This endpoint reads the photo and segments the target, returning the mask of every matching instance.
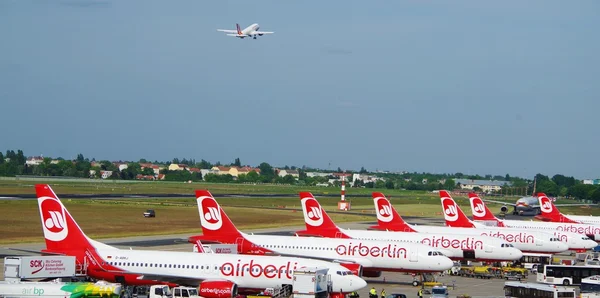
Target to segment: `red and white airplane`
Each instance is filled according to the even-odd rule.
[[[539,193],[537,194],[540,206],[540,214],[536,218],[540,219],[544,221],[556,222],[565,223],[578,223],[600,225],[600,217],[596,216],[591,216],[565,215],[559,211],[557,207],[553,203],[544,193]]]
[[[455,227],[430,226],[426,225],[410,225],[404,221],[394,208],[386,197],[381,193],[374,192],[373,194],[377,217],[378,221],[378,225],[371,227],[375,229],[397,231],[428,233],[440,233],[489,236],[502,239],[514,245],[514,247],[525,253],[548,253],[552,254],[568,250],[568,246],[549,234],[535,231],[508,230],[494,229],[467,229]]]
[[[356,273],[363,271],[363,276],[372,277],[377,277],[381,275],[381,271],[406,272],[439,272],[449,269],[453,266],[453,262],[436,249],[420,244],[390,242],[392,241],[374,241],[347,239],[334,239],[314,237],[280,236],[246,234],[237,229],[210,193],[205,190],[197,190],[196,193],[199,212],[203,231],[203,235],[189,237],[189,242],[194,243],[198,240],[205,242],[215,242],[229,244],[237,244],[239,253],[246,254],[269,254],[289,256],[299,256],[337,262]]]
[[[498,227],[516,228],[520,229],[535,230],[551,233],[563,240],[565,234],[569,237],[579,234],[579,238],[586,239],[592,239],[596,241],[600,241],[600,226],[592,224],[568,223],[525,221],[515,220],[502,220],[495,217],[484,204],[482,200],[472,193],[470,196],[471,205],[474,211],[474,220],[495,221]],[[444,191],[446,197],[442,197],[442,191],[440,194],[447,223],[449,223],[447,213],[452,214],[457,207],[453,199]]]
[[[342,229],[336,225],[322,208],[322,207],[310,192],[301,192],[300,196],[305,220],[306,230],[297,232],[301,234],[334,238],[344,238],[366,240],[373,240],[390,241],[404,243],[420,243],[438,249],[451,259],[460,260],[464,259],[482,261],[512,261],[520,259],[523,255],[521,251],[515,248],[507,241],[487,236],[433,233],[417,233],[403,232],[358,230]]]
[[[217,31],[222,32],[228,33],[227,36],[231,36],[236,37],[242,39],[246,37],[250,37],[257,40],[257,36],[261,36],[265,34],[272,34],[275,32],[259,31],[260,26],[255,23],[251,25],[243,29],[241,29],[240,25],[236,23],[236,30],[221,29],[217,29]]]
[[[292,270],[303,267],[322,267],[329,268],[333,289],[340,289],[344,293],[355,291],[366,286],[366,282],[356,275],[345,274],[349,270],[336,263],[300,258],[217,254],[208,254],[188,252],[155,251],[147,250],[123,250],[92,240],[86,236],[53,191],[49,185],[35,185],[46,247],[43,253],[75,256],[77,264],[85,268],[87,275],[94,278],[133,285],[147,285],[162,283],[171,285],[180,284],[199,286],[199,292],[202,297],[217,298],[235,297],[239,291],[269,288],[288,284],[292,285]]]

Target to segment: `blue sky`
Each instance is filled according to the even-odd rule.
[[[190,158],[228,163],[238,156],[244,164],[303,165],[326,168],[398,170],[479,174],[508,174],[532,178],[535,173],[572,175],[578,178],[600,178],[599,139],[597,131],[600,87],[600,2],[596,1],[226,1],[16,1],[0,0],[0,49],[1,149],[23,149],[27,155],[74,157],[79,153],[98,159],[120,160]],[[277,33],[254,40],[241,40],[216,32],[216,28],[233,29],[237,21],[244,27],[257,21],[263,30]]]

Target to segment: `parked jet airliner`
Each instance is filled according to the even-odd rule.
[[[515,248],[507,241],[487,236],[432,233],[419,233],[384,231],[352,230],[339,228],[330,218],[310,192],[301,192],[300,197],[304,215],[306,230],[297,232],[301,234],[334,238],[345,238],[365,240],[377,240],[398,242],[421,243],[444,251],[446,256],[452,259],[460,260],[495,261],[512,261],[520,259],[523,255],[521,251]]]
[[[560,242],[555,236],[537,231],[516,230],[514,229],[505,230],[501,229],[468,229],[452,227],[433,226],[423,225],[410,225],[405,222],[382,193],[375,192],[373,194],[378,222],[378,226],[373,226],[372,228],[383,230],[401,231],[431,233],[440,233],[489,236],[502,239],[512,244],[523,252],[532,253],[556,253],[568,250],[568,246]],[[583,247],[588,248],[593,247],[593,244],[587,243],[581,240],[574,243],[574,247]]]
[[[578,223],[600,225],[600,217],[588,215],[589,216],[573,215],[566,215],[560,212],[556,206],[544,193],[538,193],[538,198],[540,206],[541,214],[536,218],[546,221],[554,222],[573,223]]]
[[[236,30],[221,29],[217,29],[217,31],[229,33],[226,35],[236,37],[242,39],[246,37],[252,37],[253,39],[257,39],[257,36],[261,36],[265,34],[272,34],[275,32],[259,31],[259,25],[255,23],[247,27],[242,30],[239,24],[236,24]]]
[[[478,197],[474,195],[470,195],[471,201],[471,205],[477,207],[477,216],[473,215],[475,220],[491,220],[496,221],[498,227],[517,228],[531,230],[536,230],[550,232],[556,235],[572,233],[579,234],[579,237],[587,239],[587,237],[596,241],[600,241],[600,226],[592,224],[569,223],[565,222],[561,223],[553,222],[519,221],[517,220],[501,220],[495,217]],[[457,204],[449,196],[446,191],[447,198],[442,198],[442,203],[444,207],[446,211],[446,205],[451,206]],[[479,206],[483,206],[484,211],[480,211]],[[442,192],[440,192],[440,196],[442,196]],[[448,201],[448,203],[444,203],[444,201]],[[449,210],[448,212],[454,212]]]
[[[77,265],[85,269],[87,275],[94,278],[133,285],[145,285],[164,283],[171,285],[180,284],[199,286],[200,296],[211,298],[226,298],[236,297],[238,291],[257,290],[292,284],[292,274],[294,269],[304,267],[324,267],[329,269],[333,289],[346,293],[361,289],[366,286],[366,282],[359,277],[350,273],[348,269],[338,264],[319,260],[287,257],[255,256],[143,250],[123,250],[92,240],[86,236],[53,191],[49,185],[35,185],[43,231],[47,248],[42,253],[67,255],[76,257]]]
[[[246,254],[276,254],[286,256],[299,256],[338,262],[357,273],[363,270],[363,276],[376,277],[380,276],[381,271],[408,272],[438,272],[446,270],[453,266],[453,262],[436,249],[422,244],[391,242],[393,241],[373,241],[349,239],[336,239],[308,237],[261,235],[243,233],[237,229],[210,193],[205,190],[197,190],[196,194],[203,235],[189,237],[189,242],[194,243],[198,240],[205,242],[215,242],[229,244],[237,244],[239,253]]]
[[[553,240],[558,240],[568,245],[570,250],[583,251],[596,246],[597,244],[587,236],[569,232],[563,231],[540,229],[532,229],[516,226],[509,227],[511,226],[502,227],[500,223],[496,227],[475,222],[468,219],[468,218],[452,198],[447,191],[440,191],[440,195],[444,217],[448,226],[463,228],[492,229],[500,232],[503,231],[509,231],[505,228],[512,228],[509,230],[516,230],[522,232],[533,232],[531,231],[543,232],[546,234],[553,234]],[[517,221],[515,222],[530,223],[529,221]]]

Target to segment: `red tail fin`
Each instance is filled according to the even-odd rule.
[[[443,209],[443,213],[446,221],[446,224],[451,227],[475,227],[474,225],[463,212],[450,195],[447,191],[441,189],[440,194],[441,201]]]
[[[93,246],[89,240],[67,210],[48,184],[39,184],[35,186],[37,196],[43,231],[47,248],[47,251],[51,252],[69,254],[68,252],[83,251],[88,248],[93,249]]]
[[[306,229],[305,231],[299,231],[298,234],[316,235],[334,238],[351,238],[344,234],[343,234],[323,209],[316,199],[313,196],[310,192],[300,192],[301,205],[302,205]]]
[[[243,236],[221,208],[212,195],[208,190],[197,190],[196,195],[198,207],[203,234],[199,239],[231,243],[235,243],[236,239]],[[197,237],[192,241],[194,242],[200,237]]]
[[[486,220],[488,221],[493,220],[497,221],[497,219],[493,214],[487,207],[481,198],[480,198],[474,193],[469,193],[469,198],[474,220]]]
[[[572,220],[566,217],[561,213],[547,196],[543,193],[539,193],[537,194],[540,206],[540,217],[547,219],[552,222],[576,223],[580,223],[580,222]]]
[[[496,222],[496,226],[500,227],[504,227],[503,222],[493,215],[493,214],[485,204],[482,199],[478,197],[475,193],[469,193],[470,203],[473,215],[473,220],[478,221],[492,221]]]
[[[238,35],[242,35],[242,32],[239,24],[236,23],[236,26]]]
[[[410,225],[405,222],[388,200],[383,193],[377,192],[373,192],[372,195],[374,202],[378,222],[378,226],[372,226],[371,228],[383,230],[397,231],[410,232],[416,232]]]

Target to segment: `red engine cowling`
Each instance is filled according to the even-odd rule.
[[[237,285],[233,282],[222,280],[218,280],[216,281],[205,281],[200,284],[199,289],[199,295],[203,297],[210,298],[231,298],[236,297],[238,293]]]
[[[354,263],[340,263],[340,265],[348,269],[355,275],[359,276],[359,277],[363,275],[362,265]]]
[[[361,277],[366,277],[375,278],[380,277],[382,275],[382,271],[371,271],[367,270],[363,272],[363,276]]]

